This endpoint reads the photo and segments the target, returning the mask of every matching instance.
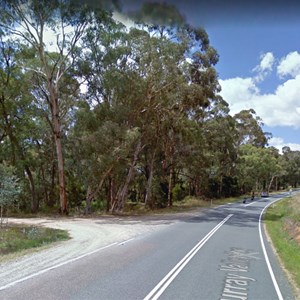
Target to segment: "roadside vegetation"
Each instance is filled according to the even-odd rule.
[[[42,227],[36,226],[29,226],[9,224],[0,228],[0,262],[6,259],[10,255],[15,254],[17,255],[31,249],[36,249],[40,247],[47,246],[55,242],[66,240],[70,238],[68,232],[62,230]]]
[[[125,206],[124,210],[122,214],[135,215],[140,215],[152,213],[157,214],[163,214],[184,212],[192,210],[199,208],[207,208],[220,205],[241,201],[246,195],[239,197],[232,197],[216,199],[212,199],[198,198],[191,196],[186,197],[182,200],[173,202],[172,207],[167,207],[151,209],[142,203],[131,202],[127,202]],[[247,196],[250,198],[250,195]],[[100,213],[102,212],[97,212]]]
[[[279,257],[292,279],[298,290],[300,290],[300,214],[300,194],[282,200],[268,208],[265,217],[265,221],[268,233],[271,239]]]

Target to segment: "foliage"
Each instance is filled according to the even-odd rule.
[[[161,3],[149,3],[142,5],[140,10],[131,14],[136,22],[135,26],[129,28],[112,18],[112,9],[118,6],[118,1],[99,1],[95,4],[90,1],[36,1],[4,0],[0,16],[0,144],[0,160],[12,165],[22,187],[19,204],[19,210],[34,212],[52,210],[58,207],[61,213],[79,210],[85,202],[85,214],[97,210],[105,210],[115,213],[122,212],[129,200],[138,208],[172,207],[174,201],[181,200],[186,196],[195,197],[218,198],[234,196],[252,191],[278,189],[299,184],[300,157],[299,152],[284,148],[282,154],[266,144],[271,134],[262,131],[262,121],[253,109],[244,110],[231,117],[228,103],[219,95],[220,86],[215,68],[219,58],[217,51],[210,43],[209,37],[204,28],[195,28],[187,23],[175,6]],[[55,39],[47,40],[47,34],[52,34]]]
[[[19,186],[18,179],[13,173],[13,169],[10,167],[6,165],[2,164],[0,164],[0,196],[1,218],[1,225],[2,227],[3,219],[3,211],[14,204],[15,204],[17,198],[21,191]]]
[[[254,190],[260,190],[264,189],[269,191],[274,178],[280,175],[281,169],[278,152],[271,148],[258,148],[250,144],[245,144],[240,147],[239,158],[237,167],[238,171],[238,176],[241,186],[247,191]]]
[[[174,202],[175,201],[180,201],[184,199],[188,194],[186,189],[187,188],[182,185],[183,184],[178,183],[174,186],[173,191]]]

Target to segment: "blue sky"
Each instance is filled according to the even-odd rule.
[[[300,150],[300,1],[294,0],[267,0],[253,1],[231,0],[188,0],[182,1],[175,0],[155,1],[174,4],[185,17],[187,21],[193,25],[204,27],[208,33],[211,44],[218,52],[220,56],[219,62],[216,66],[222,88],[221,96],[230,104],[231,115],[243,109],[253,108],[262,119],[265,125],[263,129],[267,132],[271,132],[273,136],[269,144],[281,150],[283,146],[288,146],[293,150]],[[134,7],[145,1],[127,0],[125,7]]]
[[[229,25],[225,26],[212,26],[206,28],[212,45],[216,48],[220,56],[220,60],[216,68],[218,72],[222,89],[221,95],[230,105],[232,114],[244,108],[253,108],[265,123],[264,130],[273,134],[270,144],[280,149],[284,146],[290,146],[292,150],[300,150],[300,52],[300,41],[299,37],[300,27],[300,17],[299,22],[292,23],[277,24],[275,19],[273,24],[240,24],[240,26]]]

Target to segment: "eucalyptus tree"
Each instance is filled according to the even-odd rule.
[[[283,179],[286,186],[285,187],[290,186],[288,185],[295,187],[299,184],[300,180],[300,151],[293,151],[288,147],[283,147],[282,152],[283,164],[285,172]]]
[[[239,145],[246,144],[250,144],[259,147],[263,147],[267,145],[267,142],[271,135],[272,134],[263,132],[262,127],[263,126],[262,119],[258,116],[256,116],[256,112],[252,109],[247,110],[243,110],[233,116],[236,122],[236,127],[239,133],[239,137],[238,141]]]
[[[85,45],[85,50],[82,54],[80,60],[76,66],[76,70],[79,76],[84,79],[86,86],[86,91],[83,96],[87,102],[82,105],[77,115],[77,120],[74,130],[74,139],[83,146],[82,151],[78,155],[82,156],[82,161],[90,166],[83,184],[86,190],[86,195],[87,211],[90,211],[90,202],[99,194],[104,183],[110,178],[111,185],[117,185],[120,169],[126,169],[126,165],[122,168],[117,168],[121,165],[128,159],[128,151],[136,141],[136,134],[137,132],[133,126],[127,126],[126,122],[129,122],[132,105],[127,100],[131,92],[135,92],[133,89],[129,90],[130,83],[123,73],[129,50],[125,43],[126,37],[125,27],[119,23],[116,22],[106,14],[106,25],[101,23],[103,16],[97,14],[94,25],[89,28],[86,35],[83,40]],[[113,199],[109,199],[112,204],[112,209],[122,209],[122,204],[118,207],[118,202]],[[119,185],[117,194],[119,195],[123,192]],[[123,191],[124,196],[125,198],[125,189]],[[93,141],[92,145],[89,141]]]
[[[169,173],[168,184],[168,204],[172,206],[172,192],[176,160],[175,156],[179,154],[179,150],[181,146],[181,133],[186,117],[186,113],[181,107],[182,92],[184,89],[185,79],[180,69],[180,65],[185,63],[185,58],[183,54],[185,49],[185,45],[173,41],[167,36],[163,36],[163,31],[161,28],[158,35],[155,34],[155,30],[151,29],[146,38],[142,40],[139,47],[137,48],[139,71],[143,84],[142,93],[140,94],[141,112],[138,125],[141,129],[143,145],[147,145],[147,150],[145,165],[147,183],[145,201],[152,206],[152,197],[151,192],[153,175],[155,171],[153,167],[155,160],[159,158],[160,153],[163,153],[164,170]]]
[[[113,209],[117,210],[115,195],[112,191],[119,190],[124,177],[126,176],[125,171],[128,167],[128,162],[132,149],[139,134],[134,129],[130,130],[125,126],[120,126],[118,121],[122,116],[122,112],[118,110],[109,111],[105,105],[98,105],[91,109],[86,102],[83,102],[76,114],[75,127],[70,131],[71,135],[69,141],[72,145],[72,156],[74,163],[73,169],[77,176],[85,191],[86,211],[88,214],[91,209],[91,201],[98,199],[107,199],[109,205],[108,210]],[[101,190],[109,184],[108,195],[105,195]]]
[[[44,92],[44,96],[47,100],[51,117],[51,124],[56,150],[60,197],[60,210],[63,214],[67,212],[67,203],[64,158],[62,140],[63,129],[61,124],[63,118],[61,110],[65,100],[61,94],[61,87],[64,83],[66,74],[71,70],[79,54],[80,44],[81,39],[84,34],[87,27],[93,23],[93,11],[89,10],[88,5],[81,2],[58,0],[53,1],[39,0],[3,0],[1,15],[1,27],[7,34],[18,38],[24,43],[33,48],[38,59],[39,63],[32,68],[36,75],[46,83]],[[52,41],[48,40],[52,35]],[[55,50],[51,51],[51,45]],[[104,3],[101,0],[99,4]]]
[[[182,59],[180,47],[166,39],[162,40],[141,29],[132,28],[128,33],[117,32],[116,36],[110,31],[109,37],[97,48],[90,34],[88,44],[93,51],[89,55],[89,62],[93,71],[87,80],[89,97],[99,104],[94,110],[106,111],[106,118],[98,121],[102,123],[106,120],[106,126],[117,126],[123,133],[123,144],[119,147],[129,147],[127,171],[122,184],[122,180],[116,192],[115,210],[122,209],[127,195],[129,186],[135,173],[139,155],[145,150],[150,161],[150,173],[147,179],[147,194],[146,199],[150,199],[151,182],[153,175],[153,167],[158,151],[161,136],[168,120],[174,101],[170,96],[172,89],[176,89],[179,83],[177,68],[178,60]],[[104,44],[109,38],[111,43],[118,44],[112,49],[110,44]],[[129,143],[125,142],[129,137],[130,141],[132,137],[136,138]],[[97,35],[100,31],[92,32]],[[113,42],[112,37],[116,38]]]
[[[266,148],[256,147],[250,144],[245,144],[240,147],[240,151],[239,158],[237,166],[238,174],[239,181],[245,192],[252,190],[256,190],[263,189],[269,190],[272,184],[275,177],[280,175],[281,171],[280,160],[279,161],[278,149],[277,151],[273,148]]]
[[[191,120],[195,121],[200,128],[205,122],[205,107],[211,106],[213,102],[217,100],[217,93],[220,89],[217,79],[217,74],[214,67],[218,60],[218,55],[215,49],[210,45],[208,36],[206,32],[203,28],[194,28],[186,23],[184,18],[177,10],[175,6],[157,3],[148,3],[143,5],[140,11],[134,15],[138,23],[161,42],[166,41],[171,44],[176,45],[177,50],[169,46],[170,51],[166,52],[168,56],[173,58],[172,64],[173,70],[167,78],[170,89],[166,94],[165,101],[167,110],[163,111],[161,118],[161,122],[163,125],[161,132],[162,136],[161,143],[164,155],[163,162],[169,175],[168,182],[168,204],[172,206],[172,193],[174,178],[176,167],[180,167],[182,159],[193,153],[192,149],[195,142],[191,140],[192,135],[191,131],[193,127]],[[156,59],[164,58],[164,54],[158,51]],[[191,136],[186,140],[184,136]]]
[[[235,121],[229,114],[228,104],[220,97],[219,99],[216,98],[205,111],[206,113],[206,119],[203,125],[204,139],[203,147],[205,152],[205,160],[207,165],[205,169],[206,173],[206,176],[209,180],[203,183],[207,186],[207,191],[210,196],[218,197],[226,195],[227,196],[234,194],[236,187],[234,186],[235,168],[237,157],[237,143],[238,131],[236,130]],[[229,182],[225,185],[223,181]]]
[[[208,118],[205,108],[212,107],[218,100],[216,94],[219,89],[216,72],[213,67],[219,58],[216,52],[210,45],[207,34],[203,29],[193,28],[184,24],[183,18],[173,9],[168,10],[169,5],[149,4],[144,12],[150,11],[151,21],[145,22],[144,15],[138,26],[127,31],[121,25],[110,21],[107,27],[95,24],[90,28],[84,40],[86,49],[82,54],[83,59],[77,66],[80,76],[86,79],[87,95],[90,106],[81,110],[87,117],[83,123],[90,117],[94,124],[82,131],[81,136],[78,130],[81,143],[91,139],[94,156],[89,156],[88,162],[92,165],[99,165],[98,172],[92,172],[98,179],[89,182],[100,182],[91,189],[96,192],[103,183],[103,177],[114,183],[114,192],[111,210],[122,210],[135,175],[145,175],[145,202],[151,206],[154,202],[152,195],[153,182],[159,180],[161,184],[167,183],[168,204],[172,206],[172,195],[173,185],[178,170],[184,167],[181,159],[192,154],[191,150],[197,144],[193,139],[197,136],[191,132],[198,130]],[[154,5],[162,9],[158,15],[152,14]],[[104,140],[104,145],[97,144],[95,135]],[[113,160],[107,158],[113,154]],[[91,186],[86,186],[88,192]],[[119,152],[123,154],[114,156]]]
[[[85,52],[85,59],[79,67],[83,72],[87,83],[87,94],[90,100],[97,104],[94,110],[106,111],[106,118],[99,120],[103,128],[116,126],[124,134],[120,146],[127,155],[127,173],[117,177],[124,180],[118,180],[118,186],[114,202],[114,209],[118,210],[123,208],[130,184],[136,171],[139,156],[145,150],[147,154],[147,171],[146,203],[151,197],[151,186],[154,162],[159,151],[163,127],[167,128],[166,124],[171,106],[170,101],[170,91],[178,85],[178,64],[182,57],[181,45],[172,42],[166,37],[160,38],[142,29],[133,28],[127,32],[121,25],[112,22],[106,27],[94,26],[86,36],[85,45],[89,50]],[[130,143],[126,142],[129,138]]]
[[[35,108],[32,104],[32,98],[30,94],[30,81],[27,73],[21,67],[21,60],[27,55],[24,46],[17,43],[9,42],[2,36],[0,42],[0,115],[1,141],[2,154],[0,159],[9,163],[15,166],[18,173],[24,184],[29,187],[31,202],[31,211],[36,212],[38,208],[38,199],[36,190],[35,165],[36,164],[32,154],[36,151],[32,141],[32,133],[39,129],[35,121]],[[24,194],[24,199],[28,196]],[[27,188],[22,191],[27,191]]]
[[[271,191],[272,187],[276,190],[278,190],[278,182],[286,172],[284,169],[283,158],[278,149],[274,147],[268,147],[267,149],[267,153],[269,156],[269,162],[266,169],[265,168],[266,174],[266,187],[267,191]]]

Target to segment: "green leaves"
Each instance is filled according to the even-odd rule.
[[[14,169],[11,167],[4,164],[0,164],[0,206],[3,207],[7,207],[12,205],[16,200],[21,191],[17,176],[14,175]]]
[[[255,189],[268,189],[269,184],[271,180],[276,177],[280,176],[281,170],[281,162],[277,152],[270,148],[255,147],[255,146],[249,144],[245,144],[240,147],[239,156],[237,167],[239,174],[239,178],[241,185],[246,185],[248,190]]]
[[[243,111],[231,118],[228,103],[217,94],[220,90],[217,73],[214,67],[219,58],[217,51],[210,44],[209,37],[205,29],[189,26],[175,6],[158,3],[147,3],[134,15],[139,25],[133,28],[128,28],[112,18],[112,9],[119,1],[36,1],[6,0],[0,18],[2,27],[0,65],[0,161],[8,161],[14,165],[22,183],[29,183],[21,193],[26,204],[30,198],[33,207],[57,204],[59,188],[65,187],[60,194],[68,193],[71,198],[71,205],[75,206],[86,197],[90,203],[95,198],[108,202],[107,209],[117,208],[122,209],[127,196],[151,205],[164,206],[168,200],[171,204],[173,186],[184,185],[191,195],[216,197],[235,194],[242,186],[249,190],[254,184],[265,185],[275,176],[283,176],[285,182],[297,182],[299,175],[298,154],[284,149],[284,159],[273,149],[266,149],[268,135],[262,131],[262,121],[252,109]],[[61,198],[64,211],[66,202]],[[48,33],[53,36],[49,42]]]

